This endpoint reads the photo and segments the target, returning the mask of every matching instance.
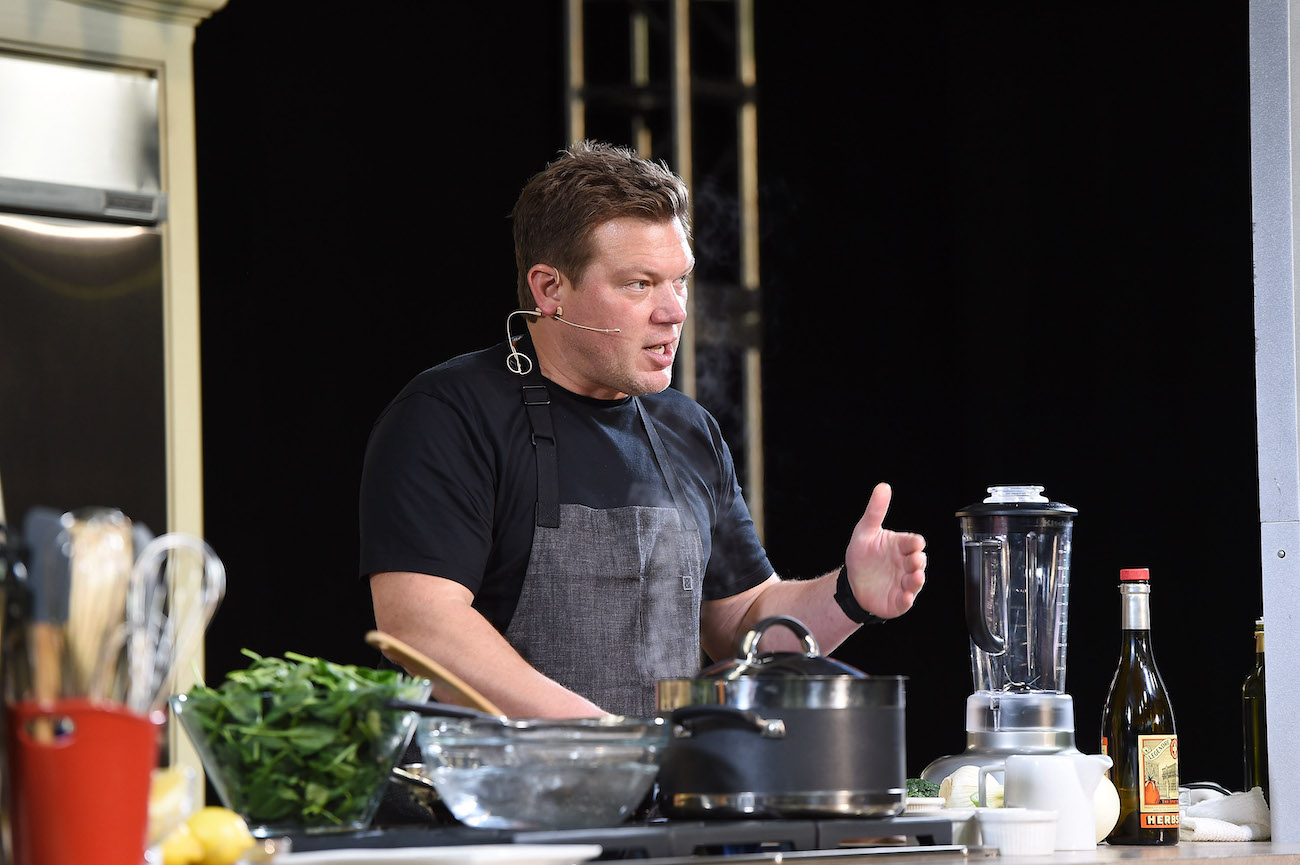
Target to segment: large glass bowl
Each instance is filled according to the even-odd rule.
[[[171,699],[171,708],[199,755],[202,765],[225,806],[243,816],[256,838],[367,829],[377,810],[391,772],[414,733],[418,715],[389,706],[394,699],[420,701],[429,697],[430,681],[405,679],[395,684],[356,687],[346,693],[297,694],[291,699],[271,691],[231,695],[200,687]]]
[[[421,717],[416,735],[424,763],[423,771],[445,806],[462,823],[470,827],[516,829],[571,829],[615,826],[627,819],[648,794],[670,740],[671,726],[662,718],[607,717],[569,720],[437,717]]]

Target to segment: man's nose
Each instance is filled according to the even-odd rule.
[[[684,322],[688,316],[687,297],[684,293],[679,293],[671,282],[658,288],[658,297],[652,320],[656,323],[669,323],[678,324]]]

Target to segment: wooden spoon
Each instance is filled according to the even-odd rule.
[[[367,632],[366,642],[404,665],[409,669],[448,686],[464,699],[473,707],[493,715],[500,716],[505,714],[488,699],[440,664],[397,638],[378,630]]]

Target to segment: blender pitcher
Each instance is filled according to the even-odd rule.
[[[970,633],[971,661],[975,690],[966,701],[967,748],[963,753],[936,759],[922,773],[923,778],[938,782],[963,765],[1000,766],[1010,754],[1075,753],[1073,703],[1065,688],[1069,568],[1075,508],[1043,497],[1043,487],[1032,485],[988,486],[988,498],[957,511],[962,533],[966,621]]]
[[[1040,486],[992,486],[987,498],[958,512],[963,540],[966,618],[971,640],[974,683],[977,692],[1029,691],[1065,692],[1067,611],[1072,524],[1076,509],[1045,499]]]

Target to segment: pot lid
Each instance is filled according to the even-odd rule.
[[[794,677],[837,677],[868,678],[867,674],[847,664],[821,655],[815,638],[803,623],[790,616],[774,616],[762,620],[753,626],[740,640],[736,657],[719,662],[701,671],[697,678],[731,680],[743,677],[787,678]],[[781,652],[759,653],[757,648],[760,638],[768,628],[780,624],[793,631],[803,644],[805,652]]]

